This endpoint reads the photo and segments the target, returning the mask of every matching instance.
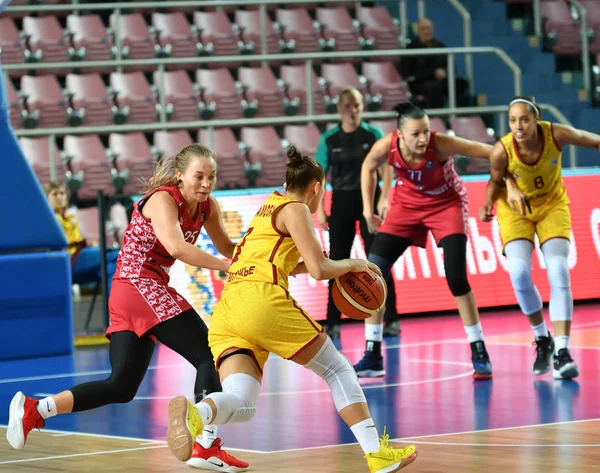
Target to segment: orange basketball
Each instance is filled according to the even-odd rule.
[[[387,288],[383,279],[377,274],[375,279],[365,272],[356,273],[350,272],[335,279],[332,289],[332,295],[334,303],[339,310],[348,317],[359,320],[363,320],[375,314],[384,307],[387,295]]]

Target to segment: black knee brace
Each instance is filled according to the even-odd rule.
[[[444,251],[444,266],[448,285],[452,294],[456,297],[464,296],[472,291],[467,277],[466,262],[466,251],[467,237],[463,234],[454,234],[443,238],[440,243]]]

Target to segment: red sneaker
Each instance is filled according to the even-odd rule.
[[[38,399],[32,398],[25,396],[22,392],[18,392],[12,399],[9,410],[9,421],[6,436],[9,443],[14,449],[20,449],[24,447],[29,433],[32,429],[39,429],[43,428],[45,424],[36,407],[38,403]]]
[[[187,465],[195,468],[223,472],[239,472],[246,471],[250,465],[246,462],[240,461],[222,449],[221,439],[217,438],[209,449],[203,448],[199,443],[195,442],[194,445],[192,456],[186,463]]]

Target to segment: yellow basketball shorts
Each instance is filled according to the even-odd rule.
[[[209,331],[209,344],[218,370],[222,354],[232,348],[247,349],[251,351],[256,362],[262,372],[270,352],[286,359],[292,358],[317,339],[318,335],[323,331],[322,327],[305,312],[284,288],[276,285],[260,282],[241,282],[225,288],[220,300],[216,306],[211,321]]]
[[[534,243],[535,234],[537,234],[540,246],[548,240],[554,238],[564,238],[570,240],[571,230],[571,216],[569,208],[569,201],[566,197],[558,200],[546,203],[538,207],[533,207],[531,215],[528,211],[525,217],[521,215],[519,211],[513,211],[510,207],[504,200],[500,200],[498,206],[497,215],[503,246],[503,250],[508,242],[523,239],[528,240]]]

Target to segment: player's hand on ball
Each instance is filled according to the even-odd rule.
[[[364,216],[368,227],[368,231],[371,233],[376,233],[383,222],[383,219],[377,215],[372,215],[368,216]]]
[[[494,217],[493,210],[493,205],[495,204],[488,202],[481,207],[479,211],[479,216],[481,221],[484,222],[490,222],[493,218]]]
[[[383,277],[380,268],[376,265],[366,260],[360,259],[353,259],[352,261],[353,263],[352,272],[365,272],[369,273],[374,278],[376,274]]]

